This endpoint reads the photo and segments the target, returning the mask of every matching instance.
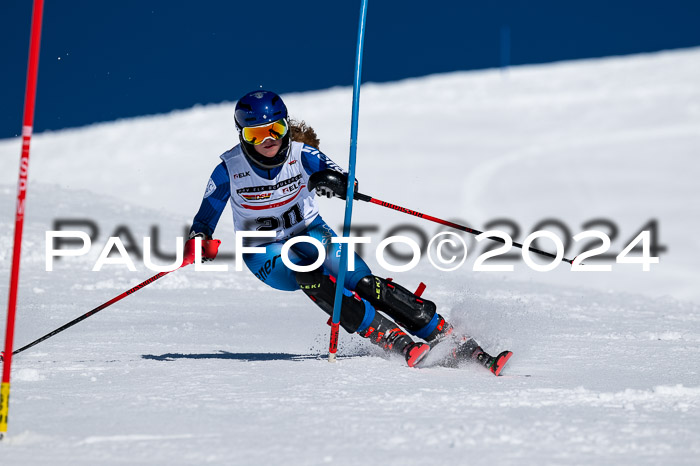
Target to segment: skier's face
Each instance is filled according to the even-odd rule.
[[[265,157],[271,158],[275,156],[278,152],[282,144],[282,140],[280,138],[279,140],[267,139],[261,144],[254,146],[255,150],[261,155]]]

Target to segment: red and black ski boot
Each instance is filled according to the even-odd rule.
[[[397,353],[403,355],[409,367],[414,367],[420,363],[425,357],[430,349],[428,344],[414,342],[411,337],[407,334],[393,322],[377,312],[372,322],[367,329],[359,333],[360,336],[367,338],[374,344],[381,347],[387,351]]]
[[[438,323],[436,327],[430,335],[426,339],[432,349],[433,348],[440,343],[449,339],[454,340],[455,337],[454,332],[454,327],[450,324],[438,313]]]
[[[427,344],[419,342],[413,342],[408,345],[404,350],[404,355],[408,366],[413,367],[417,366],[425,357],[428,353],[431,347]]]
[[[491,371],[494,375],[498,376],[509,359],[512,355],[512,351],[503,351],[497,356],[491,356],[482,349],[474,339],[463,336],[460,342],[453,348],[448,356],[443,361],[440,365],[451,367],[456,367],[462,362],[475,362],[482,365]]]
[[[491,371],[494,375],[499,376],[503,368],[512,355],[512,351],[504,351],[495,357],[490,355],[482,350],[475,358],[478,362]]]

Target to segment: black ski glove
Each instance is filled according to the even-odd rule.
[[[315,188],[317,194],[330,198],[335,196],[344,200],[346,199],[347,187],[347,174],[330,169],[326,169],[312,174],[309,179],[308,187],[309,191]],[[358,181],[355,179],[355,194],[358,190]]]

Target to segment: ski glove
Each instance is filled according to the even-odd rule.
[[[213,261],[217,254],[221,240],[208,238],[202,233],[195,233],[185,244],[184,249],[183,266],[191,264],[195,261],[195,238],[198,237],[202,238],[202,262]]]
[[[337,197],[345,200],[347,191],[347,174],[331,169],[326,169],[314,173],[310,176],[308,186],[309,190],[315,189],[317,195],[325,196],[329,198],[333,197]],[[355,193],[357,193],[358,187],[358,183],[355,179]]]

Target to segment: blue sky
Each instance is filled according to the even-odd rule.
[[[233,101],[248,91],[261,86],[281,93],[352,85],[360,0],[236,2],[132,1],[111,2],[46,0],[35,124],[36,131],[78,126],[125,117],[164,112],[214,102]],[[537,1],[463,2],[437,0],[428,2],[369,0],[363,81],[383,82],[442,72],[498,67],[502,64],[501,39],[504,26],[510,31],[510,63],[517,65],[700,46],[700,2],[689,0],[589,1],[585,2]],[[31,9],[31,0],[11,0],[0,3],[1,102],[0,139],[18,135],[21,127]]]

